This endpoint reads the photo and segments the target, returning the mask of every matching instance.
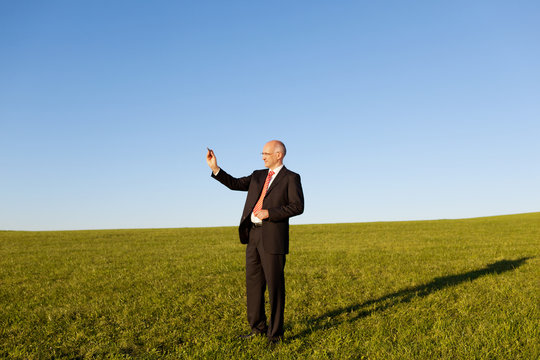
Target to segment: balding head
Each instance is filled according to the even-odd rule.
[[[277,140],[273,140],[266,143],[263,149],[263,153],[262,154],[264,162],[266,167],[273,169],[282,165],[284,156],[286,155],[286,148],[282,141]]]
[[[286,153],[286,148],[282,141],[277,140],[273,140],[267,143],[268,144],[273,147],[273,151],[276,152],[278,152],[282,154],[282,157],[285,157]]]

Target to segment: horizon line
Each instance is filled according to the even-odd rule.
[[[292,226],[334,225],[347,224],[358,224],[381,223],[417,222],[438,221],[468,220],[499,217],[523,215],[540,214],[540,211],[535,211],[531,212],[490,215],[469,217],[425,219],[393,220],[356,221],[352,222],[332,222],[310,223],[290,224]],[[152,227],[130,228],[103,228],[71,229],[39,230],[20,230],[0,229],[0,232],[64,232],[87,231],[114,231],[137,230],[154,230],[177,229],[202,229],[221,228],[236,227],[239,225],[217,225],[215,226],[193,226],[171,227]]]

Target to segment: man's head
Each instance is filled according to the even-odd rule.
[[[266,167],[272,170],[282,165],[283,163],[283,159],[286,154],[286,148],[284,144],[280,141],[276,140],[272,140],[265,144],[263,148],[262,157]]]

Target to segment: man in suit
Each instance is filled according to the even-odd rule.
[[[268,170],[256,170],[249,176],[238,178],[231,176],[218,166],[214,152],[209,149],[206,158],[214,178],[232,190],[247,191],[247,196],[239,227],[240,242],[246,245],[246,271],[247,317],[252,331],[247,335],[241,337],[245,339],[266,334],[270,343],[279,343],[283,337],[285,294],[284,269],[286,255],[289,251],[289,218],[303,213],[304,207],[303,192],[299,175],[287,169],[282,163],[287,151],[282,141],[273,140],[264,145],[262,155],[265,166]],[[268,323],[266,318],[264,296],[267,285],[268,289],[271,313]]]

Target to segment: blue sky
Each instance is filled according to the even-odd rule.
[[[288,147],[285,166],[301,174],[306,201],[306,213],[290,221],[295,224],[458,218],[540,211],[540,3],[536,1],[338,1],[46,1],[4,2],[0,3],[0,229],[27,230],[232,226],[238,223],[246,194],[230,191],[211,178],[205,159],[206,146],[214,149],[220,166],[233,175],[244,176],[263,166],[260,153],[266,140],[281,139]]]

